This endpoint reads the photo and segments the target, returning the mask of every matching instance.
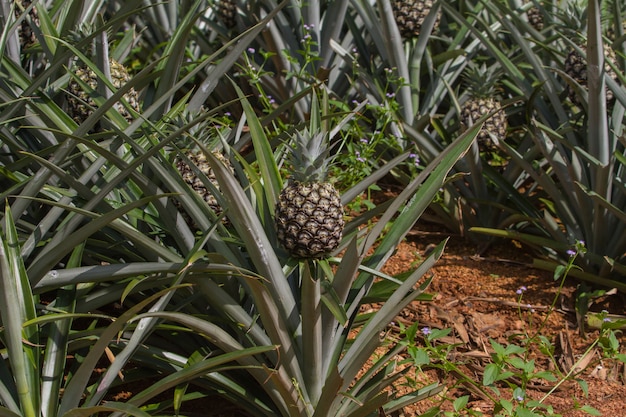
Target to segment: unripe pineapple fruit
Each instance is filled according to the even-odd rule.
[[[526,15],[527,13],[528,22],[538,31],[542,31],[544,28],[544,17],[541,11],[538,7],[534,6],[527,10]],[[528,4],[528,0],[524,2]]]
[[[327,136],[324,132],[313,134],[306,130],[302,133],[297,133],[295,137],[296,144],[291,154],[291,161],[294,171],[291,181],[281,192],[275,210],[275,221],[278,240],[291,256],[298,258],[321,258],[336,249],[341,242],[344,225],[343,210],[339,193],[331,183],[325,180],[328,164]]]
[[[434,1],[432,0],[392,0],[391,4],[399,31],[403,38],[409,39],[419,36],[424,21],[432,9]],[[439,25],[441,14],[439,10],[436,17],[435,28]]]
[[[68,87],[68,96],[69,114],[75,120],[77,124],[81,124],[91,115],[96,104],[92,97],[98,94],[98,84],[101,82],[94,71],[85,66],[80,67],[75,67],[74,72],[79,79],[89,87],[89,91],[85,91],[80,84],[75,78],[71,78]],[[116,88],[120,88],[130,80],[130,75],[123,65],[113,59],[109,59],[109,66],[112,85]],[[136,112],[140,112],[139,100],[137,92],[132,88],[124,94],[124,99]],[[113,106],[126,120],[130,122],[134,119],[132,115],[122,103],[118,102]]]
[[[224,25],[226,28],[230,29],[236,26],[237,6],[236,0],[218,0],[216,7],[216,13],[219,19]]]
[[[339,193],[331,183],[325,182],[299,182],[295,181],[284,188],[280,195],[276,210],[276,220],[278,240],[292,256],[299,258],[319,258],[335,249],[341,241],[344,224],[342,207]]]
[[[208,189],[202,181],[185,161],[179,158],[176,162],[176,166],[183,179],[211,208],[216,215],[221,215],[223,210],[213,193]],[[207,178],[215,188],[219,189],[219,185],[213,170],[204,153],[198,150],[194,150],[187,153],[189,159]],[[235,172],[229,160],[220,152],[213,152],[213,155],[218,159],[232,172]]]
[[[587,68],[587,60],[576,49],[572,49],[567,56],[564,63],[565,72],[574,80],[583,87],[587,87],[588,83]],[[608,46],[604,43],[604,58],[605,60],[604,71],[607,76],[616,81],[618,77],[616,73],[607,62],[609,60],[616,62],[615,52]],[[572,102],[577,105],[581,104],[580,98],[573,87],[568,83],[566,88],[568,96]],[[606,98],[608,102],[612,102],[615,99],[613,93],[607,86],[606,91]],[[580,48],[585,52],[586,48],[584,46]]]
[[[494,141],[500,141],[505,139],[508,123],[506,115],[502,108],[500,101],[496,97],[495,85],[496,79],[492,69],[490,69],[483,65],[479,67],[475,65],[470,65],[466,71],[465,76],[465,81],[469,95],[469,97],[462,106],[461,113],[463,124],[467,127],[472,125],[483,116],[490,113],[496,112],[486,120],[477,136],[477,143],[484,149],[492,149],[496,148]]]
[[[22,49],[28,48],[36,43],[37,39],[31,25],[39,26],[39,16],[36,8],[32,7],[29,11],[27,16],[24,17],[17,29],[20,40],[20,44]],[[19,18],[26,9],[32,5],[32,1],[28,0],[15,0],[15,17]]]

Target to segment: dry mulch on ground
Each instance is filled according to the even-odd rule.
[[[505,345],[511,342],[523,346],[524,334],[534,336],[541,323],[545,322],[539,333],[547,338],[555,348],[555,366],[535,345],[530,351],[538,369],[553,370],[556,365],[564,374],[577,366],[584,368],[576,375],[588,384],[588,396],[575,381],[566,381],[545,397],[556,384],[541,380],[533,381],[525,392],[529,397],[553,406],[554,413],[569,417],[589,415],[575,409],[576,404],[593,406],[604,416],[626,416],[626,371],[622,363],[602,357],[601,348],[588,349],[598,336],[598,331],[588,331],[583,335],[579,334],[574,306],[576,281],[567,279],[560,292],[552,273],[532,268],[532,256],[516,242],[496,242],[479,256],[475,255],[477,246],[458,236],[451,236],[445,231],[427,224],[418,226],[399,247],[386,266],[385,273],[396,274],[411,268],[424,257],[429,248],[450,236],[444,255],[432,270],[435,277],[428,291],[436,295],[432,302],[415,302],[398,317],[398,322],[408,325],[416,321],[426,327],[452,329],[451,335],[442,342],[455,344],[450,358],[456,363],[464,363],[463,369],[475,382],[481,383],[485,366],[491,362],[491,339]],[[485,416],[493,416],[494,402],[468,383],[461,383],[458,375],[434,370],[427,370],[413,377],[424,383],[437,381],[449,387],[438,397],[423,401],[404,410],[404,416],[418,416],[434,404],[441,404],[442,410],[452,410],[452,400],[463,395],[470,395],[469,407]],[[624,314],[624,295],[614,293],[590,307],[594,311],[610,308],[609,313]],[[498,385],[502,398],[512,399],[511,392],[505,383]],[[521,300],[516,291],[525,287]],[[547,314],[555,298],[556,302],[553,311]],[[622,347],[626,340],[618,334]]]

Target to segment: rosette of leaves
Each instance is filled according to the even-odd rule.
[[[242,103],[247,120],[256,158],[253,166],[240,157],[247,179],[235,175],[208,149],[204,151],[222,191],[226,213],[235,231],[233,242],[246,256],[211,255],[211,271],[201,272],[198,264],[190,267],[189,279],[196,285],[195,295],[180,311],[189,325],[197,326],[209,322],[219,323],[231,339],[240,341],[230,346],[219,339],[209,339],[210,350],[218,349],[227,353],[245,347],[275,346],[276,351],[256,356],[249,368],[225,369],[215,373],[205,381],[223,395],[255,415],[282,416],[375,415],[383,410],[388,413],[433,394],[442,387],[427,385],[399,398],[390,397],[385,388],[401,377],[404,371],[393,372],[394,360],[404,347],[386,343],[378,337],[403,307],[415,299],[428,298],[424,292],[430,280],[424,276],[442,252],[445,242],[438,246],[430,257],[403,280],[387,276],[379,271],[399,242],[408,232],[437,192],[450,169],[471,144],[480,127],[476,125],[454,143],[398,196],[382,208],[348,221],[339,247],[326,258],[294,258],[279,247],[272,214],[283,184],[275,157],[283,152],[273,150],[259,119],[246,99],[242,97]],[[327,108],[317,106],[317,93],[311,97],[314,134],[327,133],[332,139],[356,113],[336,115]],[[341,195],[342,202],[349,201],[409,155],[403,155]],[[362,316],[360,306],[375,299],[382,301],[384,306],[374,314]],[[185,355],[198,355],[207,345],[207,341],[186,344]],[[361,231],[360,225],[374,220],[374,216],[380,216],[370,231]],[[377,353],[370,368],[363,367]],[[219,261],[226,256],[232,265]]]
[[[59,414],[72,413],[118,412],[143,416],[168,410],[184,411],[187,399],[218,394],[232,400],[254,415],[372,415],[395,410],[440,391],[441,387],[429,384],[399,398],[391,398],[385,388],[403,375],[392,367],[403,346],[383,345],[379,335],[403,307],[415,299],[429,299],[424,292],[430,280],[424,276],[443,251],[445,241],[416,270],[401,280],[378,272],[437,192],[452,166],[471,144],[479,125],[460,138],[383,210],[366,213],[348,223],[340,249],[347,251],[342,258],[294,261],[275,244],[273,208],[281,188],[279,171],[261,123],[246,100],[242,99],[257,157],[254,166],[241,160],[250,182],[232,173],[209,149],[202,149],[222,190],[221,202],[237,233],[216,230],[199,215],[197,220],[208,232],[197,241],[188,241],[184,226],[172,228],[168,219],[177,215],[169,210],[160,186],[165,185],[174,192],[189,193],[174,166],[164,163],[160,150],[201,121],[195,120],[169,134],[160,126],[155,126],[161,141],[140,143],[125,137],[134,151],[119,156],[99,144],[83,140],[79,142],[120,172],[102,177],[103,190],[84,187],[60,166],[47,163],[68,189],[60,194],[46,194],[37,201],[60,208],[59,216],[66,221],[39,251],[11,243],[11,260],[24,259],[24,271],[18,275],[2,274],[6,288],[19,277],[21,299],[29,300],[28,293],[48,294],[62,288],[70,290],[67,299],[54,299],[47,309],[34,311],[29,307],[12,326],[12,352],[24,362],[22,351],[37,347],[22,343],[21,323],[43,326],[54,322],[69,325],[69,338],[77,337],[74,346],[65,338],[54,338],[54,354],[59,360],[48,378],[58,384],[46,398]],[[27,393],[6,406],[19,414],[21,400],[31,409],[37,409],[39,367],[32,366],[16,391]],[[90,311],[108,309],[119,299],[126,307],[109,326],[95,325],[72,332],[72,319],[98,318]],[[136,388],[138,380],[154,382],[124,403],[102,403],[103,396],[119,381],[121,371],[125,383]],[[402,155],[341,196],[348,202],[409,155]],[[64,385],[59,370],[75,347],[84,358]],[[337,118],[337,125],[316,124],[333,138],[353,115],[334,116],[325,109],[328,119]],[[387,301],[375,315],[360,315],[360,306],[374,300]],[[376,359],[364,375],[356,378],[381,344],[385,353]],[[103,196],[118,198],[114,208],[93,204]],[[156,401],[168,388],[177,390],[171,403]],[[359,226],[371,222],[376,215],[382,219],[364,234]],[[6,291],[2,308],[13,309],[7,301],[18,290]],[[107,368],[96,380],[91,379],[94,366]],[[76,208],[81,199],[64,200],[75,192],[88,203]],[[102,353],[116,357],[112,363],[103,366]],[[34,237],[18,229],[28,247]],[[144,175],[145,166],[152,168],[153,176]],[[107,242],[112,242],[108,251],[99,249]],[[2,313],[5,326],[11,313]],[[33,156],[37,162],[46,164],[44,158]],[[132,360],[135,370],[124,368]],[[60,388],[65,392],[58,404]]]
[[[510,164],[514,164],[533,180],[532,186],[542,190],[541,200],[544,204],[539,212],[530,217],[517,217],[515,225],[522,225],[526,230],[516,230],[513,224],[500,230],[478,228],[477,231],[495,236],[519,239],[537,249],[538,257],[536,265],[553,271],[569,261],[569,251],[582,241],[587,251],[576,258],[576,264],[582,270],[572,269],[570,276],[587,281],[592,285],[599,285],[626,290],[623,282],[626,244],[623,231],[626,226],[622,201],[624,197],[622,188],[615,185],[623,181],[623,122],[626,94],[623,77],[618,74],[619,83],[603,73],[603,45],[601,8],[598,1],[589,1],[584,11],[587,17],[587,71],[595,71],[587,76],[589,93],[579,95],[583,105],[574,115],[559,96],[562,91],[561,74],[547,71],[542,59],[530,48],[524,47],[516,58],[516,62],[528,62],[532,71],[519,72],[511,61],[507,65],[510,74],[515,74],[519,86],[527,89],[527,97],[533,97],[532,112],[527,112],[528,122],[523,148],[504,147],[511,158]],[[571,39],[567,38],[555,46],[561,48],[562,56],[572,47]],[[543,86],[539,91],[527,88],[533,80],[542,80]],[[512,30],[520,45],[525,45],[522,32]],[[607,100],[608,92],[609,88],[614,98],[614,105]]]
[[[437,2],[433,5],[441,10],[441,22],[436,36],[431,36],[436,14],[430,13],[422,28],[422,34],[408,47],[401,37],[394,20],[391,1],[381,0],[370,7],[363,5],[357,9],[363,24],[356,50],[342,49],[340,45],[335,46],[356,71],[353,77],[357,92],[371,98],[372,120],[386,121],[384,134],[389,145],[380,147],[380,155],[373,166],[378,166],[403,151],[415,152],[421,162],[431,162],[460,131],[461,103],[465,102],[464,72],[474,57],[488,55],[493,58],[490,62],[503,85],[508,85],[506,77],[514,70],[516,78],[519,74],[508,58],[509,50],[500,45],[498,50],[492,37],[506,39],[508,30],[504,16],[510,14],[515,21],[514,27],[526,32],[532,30],[522,13],[509,7],[508,3],[495,5],[478,2],[469,14],[447,2]],[[447,183],[431,208],[428,219],[482,244],[491,240],[468,232],[471,226],[495,226],[508,222],[512,212],[535,215],[537,211],[527,194],[520,194],[515,186],[524,182],[527,177],[518,167],[508,166],[502,154],[493,159],[493,152],[482,152],[487,144],[493,149],[491,138],[483,131],[480,148],[477,142],[453,169],[455,180]],[[415,164],[408,164],[393,170],[394,178],[404,184],[409,181],[415,171]],[[498,99],[518,100],[517,93],[532,94],[531,90],[503,90],[488,95]],[[496,135],[506,124],[496,110],[498,123],[494,126]],[[513,50],[519,46],[520,38],[505,43]],[[449,86],[460,86],[459,95]],[[474,120],[481,119],[480,112],[474,112]],[[490,108],[495,111],[495,104],[489,103]],[[525,80],[520,83],[527,88]],[[484,127],[492,121],[485,121]]]
[[[64,88],[73,76],[67,64],[77,55],[97,74],[109,45],[104,42],[91,61],[83,52],[94,38],[106,38],[100,31],[109,31],[110,38],[123,43],[132,39],[134,34],[120,29],[129,14],[123,13],[103,22],[76,44],[56,33],[46,38],[51,48],[44,48],[47,65],[45,72],[28,71],[17,56],[7,53],[0,56],[0,72],[11,75],[0,86],[0,95],[4,104],[0,110],[0,200],[9,207],[1,212],[2,230],[0,238],[0,313],[4,354],[0,379],[0,410],[4,415],[21,416],[93,415],[102,412],[144,416],[161,412],[159,394],[203,377],[218,368],[248,367],[247,358],[275,350],[273,346],[254,346],[251,351],[209,321],[202,324],[195,334],[230,344],[234,353],[201,358],[181,356],[177,343],[187,344],[188,338],[171,338],[172,322],[184,333],[191,329],[171,315],[165,325],[160,317],[170,306],[188,302],[193,296],[184,282],[189,266],[209,251],[224,256],[232,265],[246,258],[227,237],[203,237],[204,241],[194,242],[194,235],[170,200],[173,195],[185,195],[185,203],[194,190],[188,188],[171,162],[167,148],[202,122],[201,118],[169,130],[168,122],[184,111],[190,97],[179,89],[187,80],[176,68],[181,64],[171,53],[156,57],[119,88],[96,98],[94,111],[79,125],[61,107]],[[89,11],[104,17],[103,2],[80,2],[86,9],[76,8],[76,2],[58,2],[52,12],[39,7],[43,32],[63,28],[64,36],[76,30]],[[205,76],[214,86],[228,68],[271,19],[271,15],[257,27],[223,45],[223,49],[197,64],[196,72],[209,68]],[[147,89],[143,118],[128,124],[113,108],[127,90],[140,85]],[[192,10],[186,23],[178,27],[164,51],[185,50],[193,41],[189,38],[198,10]],[[102,402],[121,382],[131,385],[135,393],[134,403]],[[214,226],[206,215],[206,204],[187,204],[195,221],[206,231]],[[194,385],[189,392],[174,396],[169,409],[180,409],[181,404],[211,390]],[[106,115],[122,123],[104,124],[108,130],[92,134],[88,133]],[[215,274],[220,275],[230,265],[224,261]],[[211,67],[219,55],[223,60],[218,68]],[[139,2],[126,2],[136,13]],[[156,119],[139,130],[139,126],[150,118]],[[206,342],[194,340],[195,346],[206,346]]]

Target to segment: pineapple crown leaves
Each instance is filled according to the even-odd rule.
[[[330,150],[328,132],[323,131],[313,132],[307,128],[300,132],[296,132],[292,137],[295,143],[294,147],[290,149],[290,161],[294,170],[293,179],[299,182],[324,182],[330,165],[329,150]]]
[[[331,127],[335,114],[330,114],[330,104],[327,90],[321,89],[319,96],[316,90],[312,96],[309,126],[295,133],[291,137],[294,144],[290,151],[289,159],[294,170],[292,178],[299,182],[322,182],[326,181],[329,168],[333,158],[331,151],[332,147],[330,142],[366,103],[362,102],[353,110],[346,114],[336,123]]]
[[[485,98],[494,96],[497,92],[497,88],[496,86],[498,79],[495,66],[487,66],[484,62],[480,65],[473,62],[470,62],[464,72],[463,76],[463,80],[468,91],[473,98]]]

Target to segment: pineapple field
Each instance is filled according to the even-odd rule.
[[[1,0],[0,9],[0,293],[0,414],[4,416],[220,416],[224,417],[549,416],[621,415],[626,405],[626,354],[622,332],[626,325],[626,6],[620,0],[282,0],[69,0]]]

